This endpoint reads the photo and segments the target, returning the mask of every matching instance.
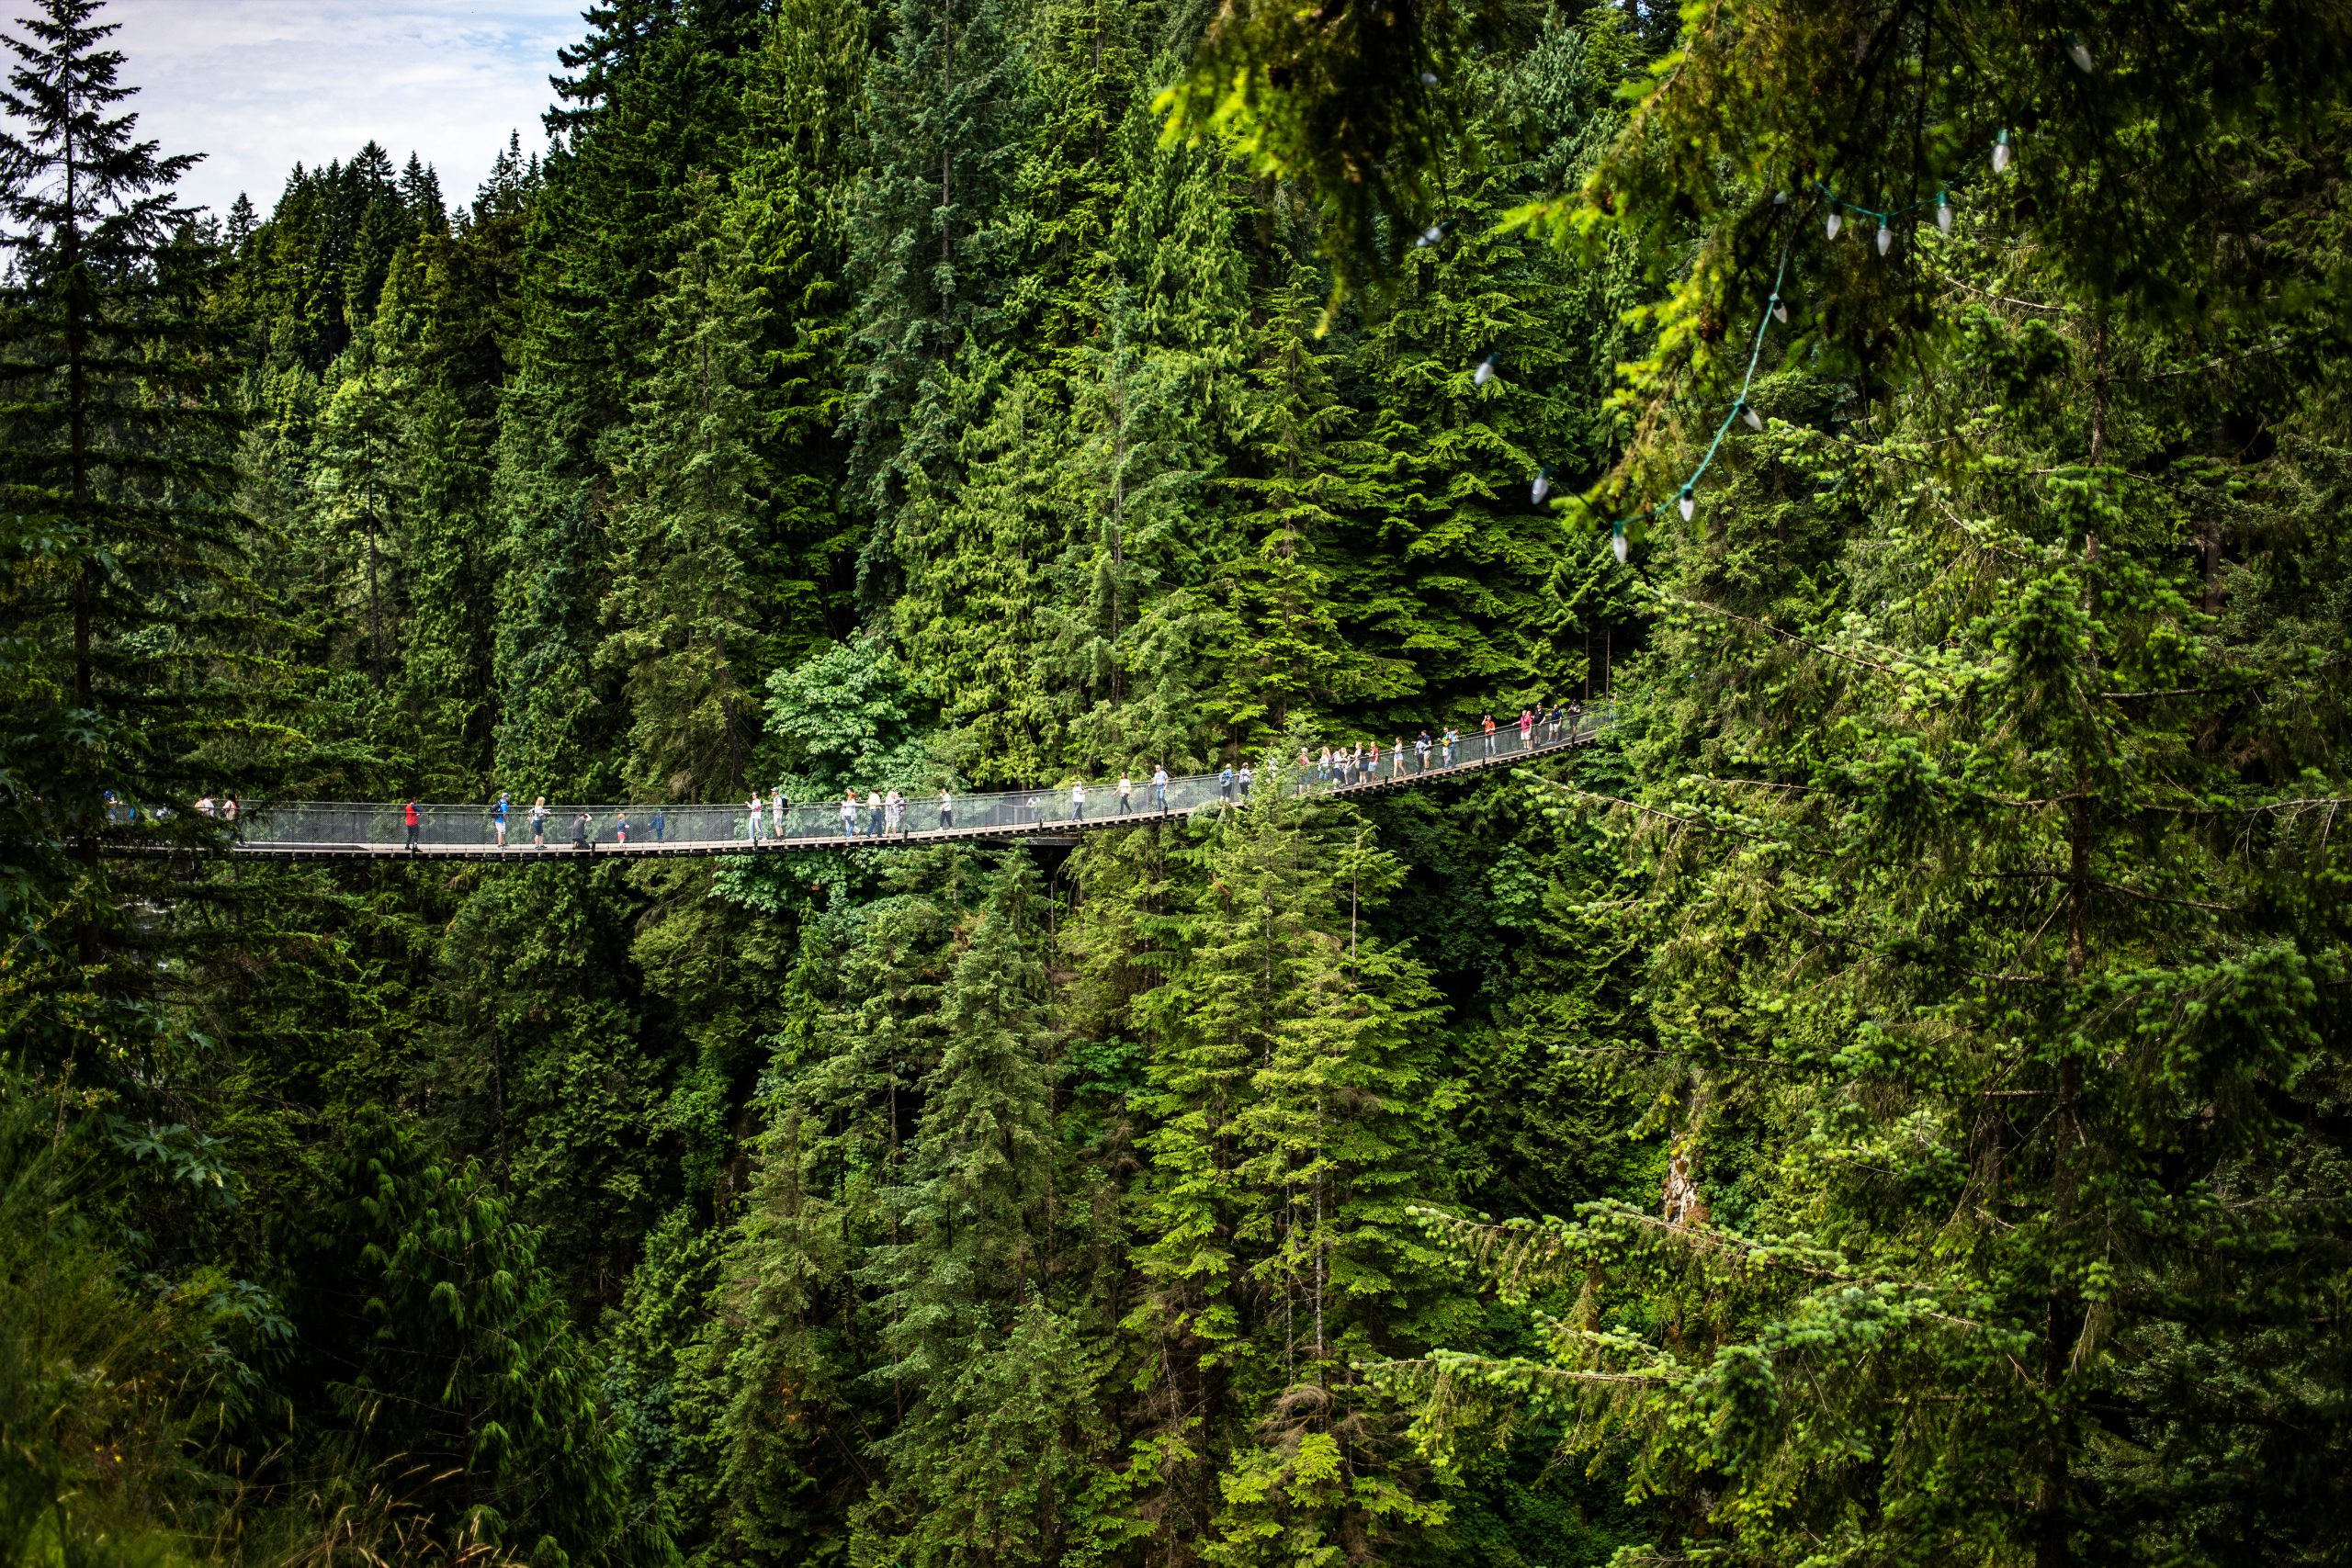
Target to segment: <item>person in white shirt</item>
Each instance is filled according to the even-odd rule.
[[[1132,783],[1129,777],[1124,774],[1118,780],[1118,792],[1121,815],[1132,814]]]
[[[950,790],[942,786],[938,799],[939,827],[941,830],[951,830],[954,826],[954,798]]]
[[[1159,812],[1164,814],[1169,810],[1167,794],[1169,776],[1164,765],[1156,765],[1152,777],[1152,787],[1155,807]]]
[[[1085,815],[1086,793],[1082,782],[1073,784],[1071,790],[1071,809],[1073,821],[1083,822]]]

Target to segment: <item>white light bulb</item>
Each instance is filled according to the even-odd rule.
[[[1781,296],[1776,293],[1771,298],[1771,312],[1775,319],[1784,325],[1790,321],[1790,314],[1787,307]]]
[[[2093,58],[2086,44],[2078,38],[2070,34],[2066,47],[2069,58],[2079,70],[2086,73],[2091,73],[2095,68]]]
[[[1940,231],[1948,235],[1952,231],[1954,215],[1946,193],[1939,192],[1937,204],[1936,221]]]
[[[1743,404],[1741,412],[1743,420],[1751,430],[1760,434],[1764,429],[1764,423],[1759,414],[1752,406]]]
[[[1628,560],[1629,548],[1627,537],[1621,525],[1612,532],[1611,547],[1615,558],[1621,565]]]
[[[1998,133],[1992,155],[1992,165],[1996,174],[2005,171],[2010,162],[2011,152],[2008,131],[2005,129]]]
[[[1474,371],[1474,385],[1482,387],[1491,379],[1496,370],[1496,357],[1491,355],[1481,361]]]
[[[1679,509],[1681,518],[1686,522],[1691,521],[1695,513],[1695,496],[1691,491],[1686,488],[1679,497]]]
[[[1435,88],[1439,84],[1439,78],[1434,73],[1426,71],[1420,73],[1419,79],[1424,87]]]
[[[1421,247],[1435,245],[1442,241],[1443,233],[1443,226],[1433,224],[1419,236],[1418,245]]]
[[[1834,241],[1838,235],[1842,228],[1842,215],[1833,209],[1828,215],[1826,220],[1825,227],[1827,238]]]
[[[1886,220],[1883,220],[1876,232],[1876,243],[1878,254],[1883,256],[1889,253],[1894,238],[1894,233]]]
[[[1539,506],[1544,503],[1549,492],[1550,485],[1547,469],[1540,469],[1531,487],[1531,499],[1532,503]]]
[[[1773,201],[1774,207],[1786,207],[1790,201],[1790,193],[1784,189],[1775,191]]]

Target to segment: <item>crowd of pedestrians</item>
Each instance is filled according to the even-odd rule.
[[[1510,725],[1486,712],[1468,731],[1450,724],[1405,736],[1300,749],[1294,763],[1296,792],[1395,782],[1500,754],[1500,738]],[[1155,763],[1147,777],[1123,773],[1114,785],[1114,804],[1077,780],[1068,785],[1066,813],[1057,813],[1054,791],[1011,795],[1011,821],[1000,813],[973,829],[1068,822],[1073,825],[1170,813],[1171,777],[1165,764]],[[837,804],[839,840],[847,842],[883,842],[926,830],[910,823],[910,801],[899,789],[848,789]],[[668,813],[657,803],[634,822],[628,807],[618,807],[602,823],[591,808],[578,807],[568,823],[570,848],[590,853],[600,844],[662,846],[670,842]],[[797,821],[787,789],[781,785],[767,793],[752,790],[744,802],[741,840],[754,846],[821,837],[822,803],[812,804]],[[510,794],[502,791],[488,812],[493,847],[506,849],[519,817],[534,849],[548,849],[553,814],[544,795],[521,810]],[[1583,716],[1579,703],[1566,702],[1525,707],[1516,718],[1520,751],[1577,734]],[[1249,804],[1258,780],[1250,764],[1227,762],[1214,776],[1217,804],[1237,807]],[[421,846],[424,808],[413,797],[401,808],[405,849],[415,852]],[[950,787],[937,791],[933,830],[951,831],[957,827],[957,797]],[[241,807],[233,795],[218,803],[209,795],[196,804],[198,811],[234,822]],[[106,799],[110,818],[134,816],[109,793]],[[708,841],[690,828],[688,837]]]

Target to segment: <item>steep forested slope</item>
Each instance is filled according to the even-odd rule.
[[[2339,1561],[2347,1464],[2345,955],[2347,25],[2326,5],[1601,7],[1095,0],[602,0],[560,61],[551,113],[469,197],[374,142],[215,222],[171,206],[175,166],[138,143],[91,0],[50,0],[18,28],[0,368],[6,725],[0,761],[0,1556],[11,1562],[936,1563]],[[1250,809],[1091,836],[1068,854],[965,846],[618,864],[286,866],[231,858],[198,798],[713,800],[1033,785],[1247,761],[1267,780]],[[1359,806],[1302,803],[1279,784],[1300,747],[1396,738],[1574,697],[1618,717],[1575,761]]]

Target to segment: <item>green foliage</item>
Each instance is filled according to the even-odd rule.
[[[725,213],[716,179],[705,175],[691,186],[678,262],[652,308],[659,333],[653,364],[619,437],[613,468],[620,495],[614,529],[616,558],[604,614],[614,629],[603,648],[605,660],[625,670],[633,788],[661,797],[688,800],[731,799],[743,779],[757,736],[752,725],[760,664],[753,521],[763,474],[756,449],[755,350],[763,314],[742,233]]]
[[[430,1512],[448,1529],[525,1548],[534,1561],[662,1562],[670,1554],[666,1537],[628,1520],[610,1436],[595,1404],[593,1365],[538,1263],[537,1236],[514,1221],[475,1168],[452,1169],[417,1134],[378,1118],[354,1125],[321,1193],[315,1220],[287,1247],[294,1284],[288,1302],[305,1353],[305,1381],[295,1395],[298,1416],[421,1469]]]
[[[2345,955],[2345,26],[2329,6],[1861,8],[1066,0],[598,0],[561,55],[544,151],[513,138],[469,203],[375,142],[211,223],[173,209],[175,160],[138,144],[92,7],[49,0],[18,30],[0,380],[0,1478],[8,1562],[560,1562],[1109,1564],[2339,1561],[2346,1463]],[[660,859],[276,864],[220,857],[195,797],[821,799],[1109,779],[1250,761],[1250,802],[1049,842]],[[1575,695],[1616,721],[1574,757],[1332,807],[1296,798],[1286,760]],[[1789,306],[1693,504],[1663,508],[1724,418],[1781,256]],[[1887,246],[1823,234],[1822,187],[1896,214]],[[1626,565],[1596,525],[1632,514]]]

